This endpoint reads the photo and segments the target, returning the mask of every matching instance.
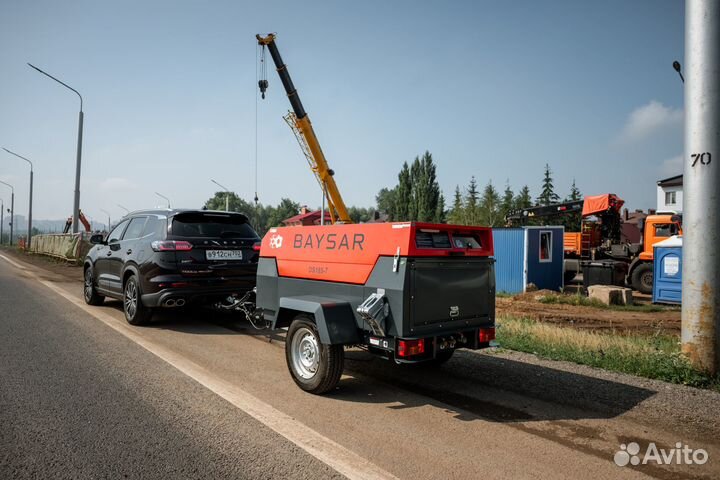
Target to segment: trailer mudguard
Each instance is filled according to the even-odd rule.
[[[362,341],[351,305],[346,301],[325,297],[308,295],[306,296],[283,297],[279,298],[279,313],[272,325],[275,329],[278,319],[288,316],[294,316],[293,312],[307,313],[314,316],[320,339],[323,344],[356,344]]]

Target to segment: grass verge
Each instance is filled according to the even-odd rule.
[[[645,336],[639,335],[622,335],[603,332],[578,330],[521,318],[509,317],[498,318],[497,341],[503,348],[536,354],[542,357],[554,360],[563,360],[619,372],[680,384],[720,391],[720,378],[707,375],[694,369],[680,351],[679,340],[676,336],[660,335]]]
[[[655,312],[670,310],[674,308],[650,304],[636,305],[607,305],[594,298],[589,298],[580,294],[567,295],[563,294],[557,295],[543,295],[538,298],[539,302],[545,304],[562,304],[578,306],[585,306],[597,308],[622,311]]]

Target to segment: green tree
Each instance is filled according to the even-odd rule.
[[[489,181],[484,189],[480,202],[480,223],[481,225],[493,227],[501,224],[501,203],[499,195],[492,183],[492,181]]]
[[[410,173],[413,177],[413,198],[416,205],[417,214],[411,217],[412,220],[427,222],[438,221],[438,204],[440,197],[440,190],[436,175],[436,167],[429,151],[426,151],[421,158],[416,158]]]
[[[435,215],[432,222],[439,223],[446,223],[447,214],[445,210],[445,200],[444,195],[440,192],[437,204],[436,209]]]
[[[245,214],[249,218],[254,210],[254,206],[240,197],[234,192],[217,191],[216,194],[205,202],[204,207],[209,210],[214,210],[225,211],[226,197],[228,200],[228,210],[232,212],[239,212]]]
[[[550,169],[549,164],[546,164],[544,174],[542,185],[541,192],[537,200],[537,204],[544,206],[551,205],[559,202],[560,198],[555,192],[553,182],[552,173]]]
[[[394,220],[401,221],[406,221],[410,220],[410,207],[412,191],[412,187],[410,170],[407,162],[404,162],[403,166],[398,176],[398,184],[395,189],[394,202]]]
[[[524,185],[518,194],[515,198],[514,203],[514,209],[521,209],[533,207],[532,203],[532,199],[530,191],[527,185]]]
[[[562,218],[562,222],[565,227],[566,231],[573,232],[577,232],[581,231],[582,217],[581,211],[570,215],[566,215]],[[570,194],[565,199],[566,202],[581,201],[583,198],[582,194],[576,185],[575,179],[574,178],[571,187]]]
[[[474,176],[472,176],[468,187],[466,193],[464,202],[465,206],[465,212],[463,224],[470,225],[479,225],[480,221],[479,194],[477,187],[477,182]]]
[[[514,209],[514,199],[515,201],[514,193],[510,186],[509,181],[507,181],[503,195],[500,210],[501,219],[504,221],[505,217]]]
[[[456,185],[453,200],[453,204],[449,212],[447,217],[448,223],[453,224],[460,225],[464,224],[465,220],[465,208],[463,202],[461,191],[459,185]]]
[[[385,188],[381,189],[376,196],[377,211],[382,212],[388,215],[388,218],[391,222],[395,217],[395,198],[397,187],[391,189]]]
[[[348,213],[351,219],[355,223],[365,223],[374,218],[375,209],[371,208],[359,207],[352,206],[348,208]]]

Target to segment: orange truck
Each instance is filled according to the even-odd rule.
[[[638,227],[641,235],[640,243],[630,243],[621,239],[622,217],[620,211],[625,202],[613,193],[594,196],[587,196],[584,200],[549,206],[533,207],[513,212],[506,218],[509,222],[582,212],[581,232],[566,232],[564,238],[565,264],[565,279],[567,283],[591,264],[600,267],[608,265],[612,262],[626,264],[625,283],[641,293],[651,293],[653,284],[653,245],[668,237],[682,233],[681,217],[672,213],[660,213],[647,216]],[[588,286],[588,278],[584,282]]]

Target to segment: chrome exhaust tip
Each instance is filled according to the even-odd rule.
[[[185,300],[181,298],[176,301],[175,304],[177,307],[181,307],[185,305]]]
[[[169,299],[165,301],[164,306],[169,307],[173,307],[176,305],[176,301],[173,299]]]

